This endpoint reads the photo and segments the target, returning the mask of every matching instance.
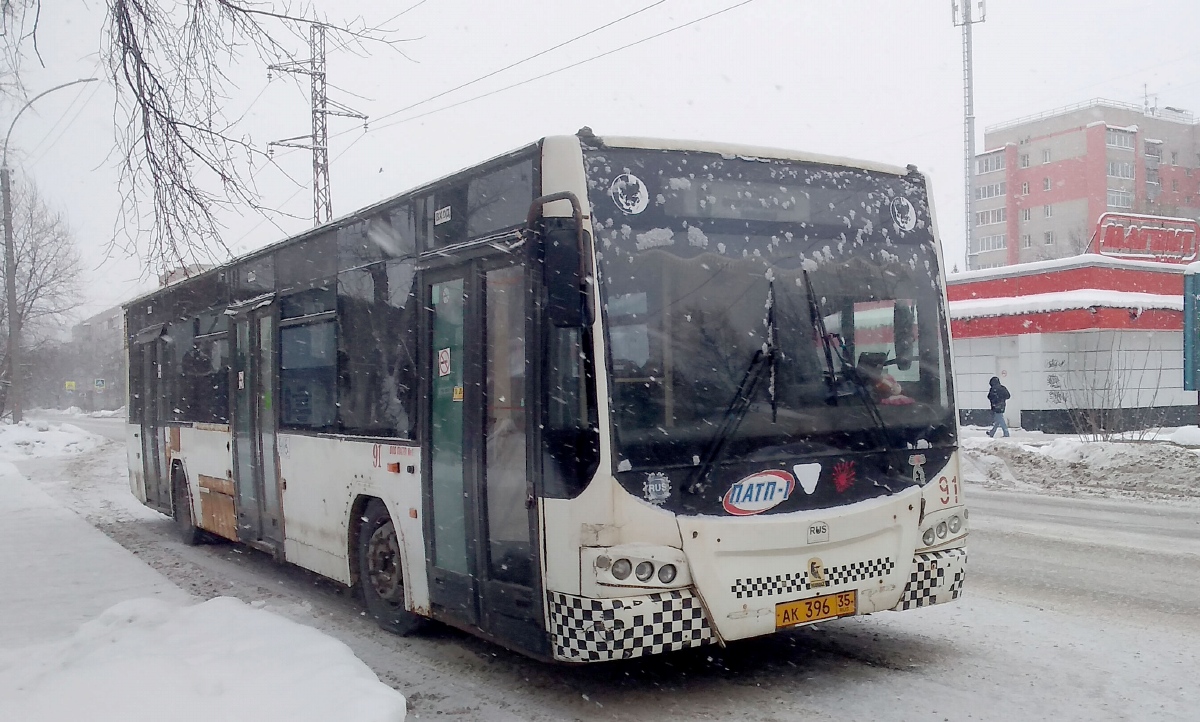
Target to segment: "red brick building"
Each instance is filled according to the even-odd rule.
[[[974,217],[970,233],[967,271],[1075,255],[1089,250],[1098,219],[1106,212],[1130,213],[1200,219],[1200,126],[1190,112],[1169,108],[1154,108],[1097,99],[986,128],[983,153],[976,155]]]

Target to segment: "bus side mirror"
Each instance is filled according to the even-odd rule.
[[[551,326],[559,328],[576,328],[589,326],[595,318],[590,300],[591,267],[587,253],[587,235],[582,226],[582,215],[578,198],[568,191],[540,197],[531,204],[527,220],[527,237],[536,239],[531,248],[536,262],[540,262],[543,284],[546,290],[545,316]],[[540,218],[540,211],[545,204],[561,200],[570,201],[573,211],[572,217],[554,217]]]
[[[587,297],[587,278],[584,274],[583,242],[571,219],[547,218],[543,235],[543,277],[547,293],[545,313],[551,326],[562,328],[583,327],[589,325]]]
[[[914,312],[910,301],[896,300],[894,306],[893,326],[894,342],[896,359],[895,364],[898,370],[907,370],[911,367],[914,342]]]

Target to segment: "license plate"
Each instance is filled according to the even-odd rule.
[[[776,625],[777,629],[850,615],[856,613],[856,590],[842,592],[777,604],[776,609]]]

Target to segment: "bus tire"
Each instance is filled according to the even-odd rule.
[[[204,532],[199,528],[195,526],[192,514],[188,486],[185,475],[180,467],[176,467],[172,472],[173,489],[172,498],[172,507],[175,524],[181,539],[186,545],[193,546],[200,544],[204,538]]]
[[[402,636],[418,631],[424,621],[422,617],[405,609],[402,560],[398,535],[386,507],[382,501],[374,499],[367,504],[359,531],[357,543],[358,575],[368,613],[383,629]]]

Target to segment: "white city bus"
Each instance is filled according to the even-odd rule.
[[[763,148],[596,136],[586,129],[575,136],[550,137],[135,300],[126,306],[130,385],[129,465],[133,492],[149,506],[174,516],[187,541],[213,536],[235,540],[360,590],[370,614],[386,629],[407,634],[426,619],[440,620],[538,658],[570,662],[610,660],[747,638],[825,619],[947,602],[960,596],[964,576],[967,515],[961,492],[942,262],[926,180],[919,171]]]

